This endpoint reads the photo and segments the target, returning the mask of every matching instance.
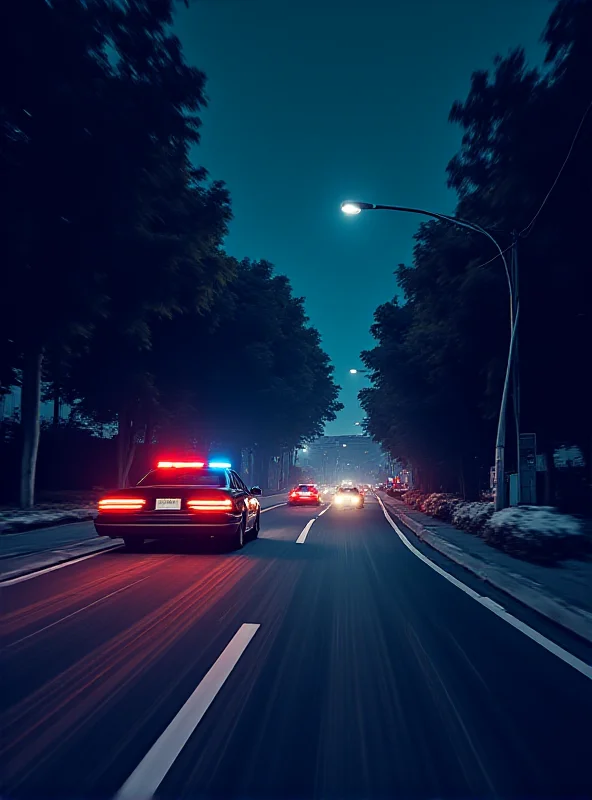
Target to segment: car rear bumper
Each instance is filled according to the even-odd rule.
[[[308,498],[303,500],[297,499],[292,499],[288,500],[288,505],[320,505],[321,503],[320,499],[310,499]]]
[[[187,515],[171,519],[142,519],[137,516],[126,520],[107,518],[101,515],[95,519],[95,529],[98,535],[113,538],[117,538],[137,536],[147,538],[194,538],[214,536],[218,537],[231,536],[236,533],[238,525],[241,523],[242,515],[224,514],[208,515],[209,519],[196,519],[196,515]]]

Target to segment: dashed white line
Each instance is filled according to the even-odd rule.
[[[232,671],[260,626],[259,624],[243,624],[178,713],[120,789],[115,796],[115,800],[149,800],[154,794]]]
[[[329,510],[332,504],[333,503],[329,503],[325,509],[318,514],[317,518],[321,516]]]
[[[592,680],[592,667],[559,646],[520,620],[514,617],[501,606],[489,598],[482,596],[451,575],[424,555],[424,554],[414,547],[388,513],[382,500],[378,498],[383,514],[402,542],[411,552],[432,569],[466,594],[529,638],[534,641],[588,678]]]
[[[312,518],[306,525],[298,537],[296,541],[297,544],[302,544],[304,543],[309,532],[312,526],[316,520],[316,518]]]

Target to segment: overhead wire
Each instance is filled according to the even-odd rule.
[[[592,100],[591,100],[584,113],[577,128],[566,156],[560,168],[556,177],[544,198],[538,210],[535,214],[531,221],[518,235],[524,238],[529,235],[536,220],[540,214],[554,189],[570,157],[586,118],[592,107]]]
[[[511,250],[514,244],[510,244],[510,245],[500,252],[498,253],[487,261],[481,264],[474,268],[476,271],[483,268],[491,263],[495,260]]]

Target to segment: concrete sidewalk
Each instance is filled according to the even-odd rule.
[[[568,560],[556,566],[544,566],[517,559],[489,546],[481,539],[473,534],[464,532],[448,524],[410,508],[400,501],[381,494],[381,500],[394,515],[424,542],[487,582],[521,602],[592,643],[592,563],[588,561]]]

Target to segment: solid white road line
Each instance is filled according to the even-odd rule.
[[[296,541],[297,544],[302,544],[304,543],[309,532],[312,526],[316,520],[316,518],[312,518],[306,525],[298,537]]]
[[[448,573],[413,546],[386,510],[384,503],[378,498],[380,504],[385,517],[404,545],[416,556],[431,568],[459,589],[513,627],[518,630],[585,676],[592,680],[592,667],[559,646],[520,620],[514,617],[502,607],[490,598],[482,596]]]
[[[115,796],[115,800],[149,800],[154,794],[232,671],[260,626],[259,624],[243,624],[176,716],[148,752]]]
[[[0,589],[4,587],[9,586],[23,582],[71,565],[81,562],[101,554],[105,552],[109,552],[114,549],[121,547],[122,543],[116,543],[86,555],[68,560],[55,565],[37,570],[17,577],[4,580],[0,579]]]
[[[5,646],[5,650],[18,645],[25,641],[30,639],[37,635],[46,631],[61,623],[94,606],[103,601],[120,593],[125,590],[142,582],[148,578],[144,577],[114,591],[67,615],[20,639]]]
[[[287,502],[283,502],[266,508],[265,509],[261,509],[261,514],[279,507],[287,505]]]

